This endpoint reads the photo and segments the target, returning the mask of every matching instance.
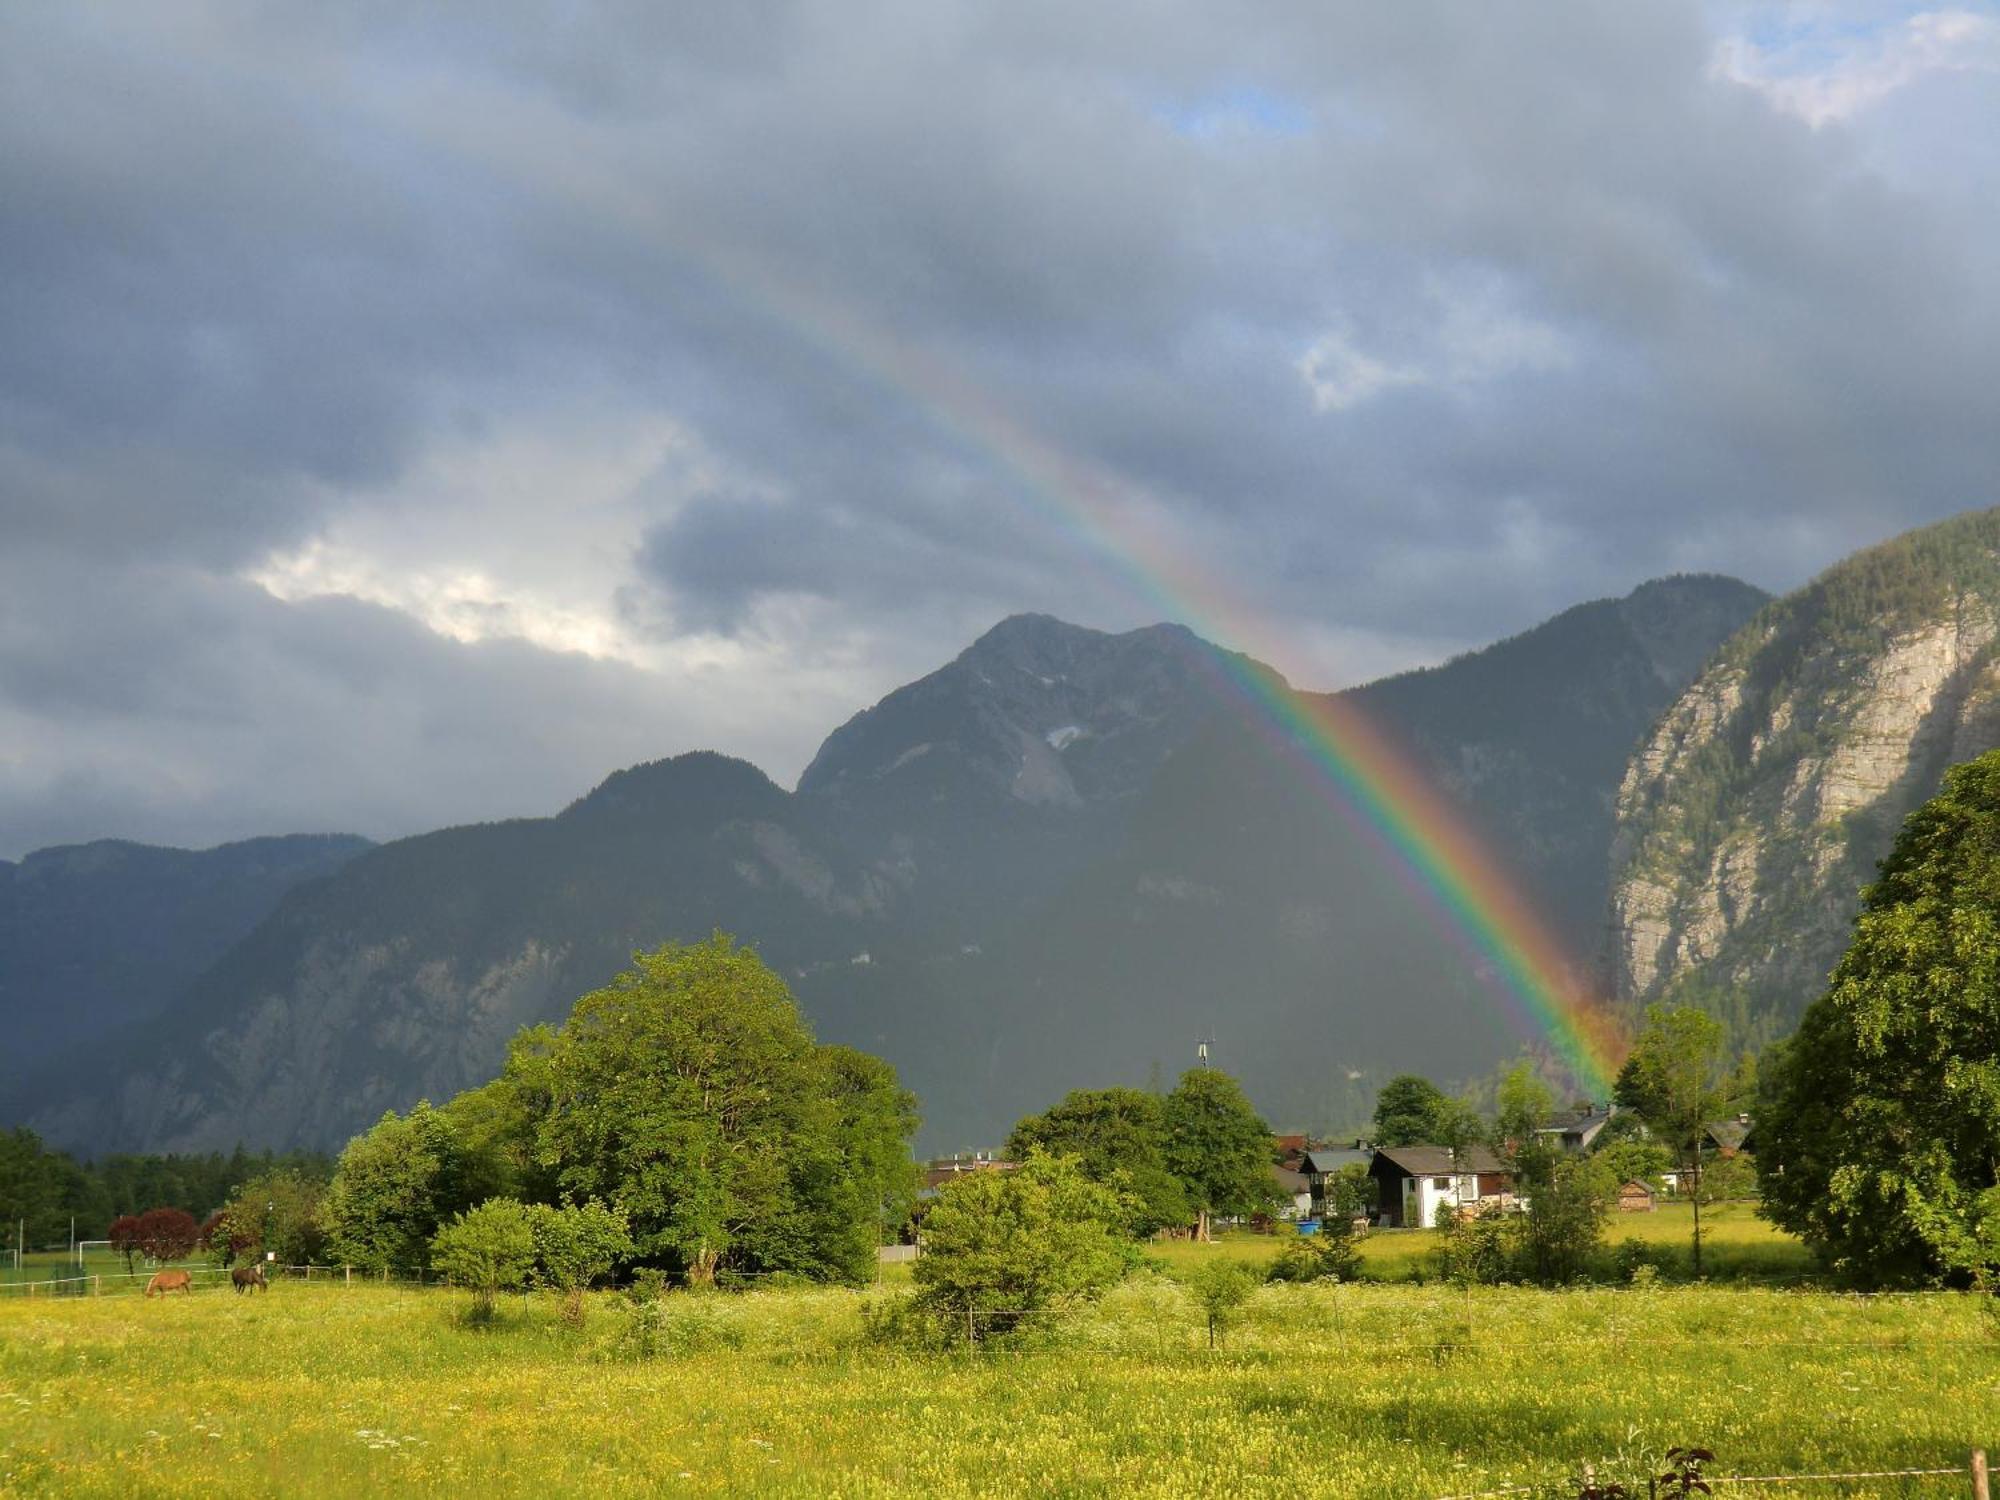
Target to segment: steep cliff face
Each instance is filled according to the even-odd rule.
[[[1842,949],[1859,895],[1907,813],[1936,790],[1946,768],[2000,744],[2000,510],[1967,515],[1859,554],[1758,615],[1673,705],[1633,759],[1620,789],[1613,852],[1613,915],[1620,994],[1636,1004],[1672,995],[1699,999],[1732,1021],[1745,1041],[1757,1042],[1784,1031],[1819,988]]]

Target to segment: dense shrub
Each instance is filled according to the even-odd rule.
[[[1124,1195],[1087,1177],[1074,1158],[1035,1154],[1013,1171],[991,1170],[967,1173],[944,1188],[925,1221],[924,1252],[913,1269],[921,1306],[973,1339],[1015,1327],[1022,1319],[1067,1298],[1090,1294],[1114,1281],[1137,1261],[1137,1252],[1123,1232],[1132,1219],[1132,1204]]]
[[[1268,1278],[1274,1282],[1307,1282],[1328,1279],[1351,1281],[1358,1275],[1360,1259],[1355,1243],[1350,1221],[1324,1220],[1319,1232],[1309,1236],[1298,1236],[1284,1243],[1268,1269]]]
[[[431,1248],[432,1263],[474,1294],[474,1321],[491,1320],[499,1292],[522,1287],[535,1264],[535,1245],[530,1208],[514,1200],[497,1197],[459,1215],[435,1235]]]

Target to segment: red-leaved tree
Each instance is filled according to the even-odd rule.
[[[194,1250],[201,1238],[201,1227],[191,1214],[178,1208],[162,1207],[149,1210],[138,1217],[135,1235],[139,1249],[155,1261],[170,1262],[184,1258]]]
[[[138,1236],[139,1230],[139,1219],[132,1215],[124,1215],[115,1219],[110,1225],[107,1233],[111,1249],[125,1258],[129,1274],[133,1268],[133,1259],[140,1249]]]

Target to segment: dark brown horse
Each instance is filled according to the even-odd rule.
[[[192,1281],[190,1273],[184,1270],[162,1270],[151,1276],[143,1294],[149,1298],[157,1293],[163,1296],[171,1292],[178,1291],[184,1294],[192,1294]]]
[[[268,1291],[268,1284],[262,1263],[252,1263],[247,1265],[235,1267],[231,1270],[231,1278],[235,1291],[240,1294],[253,1287]]]

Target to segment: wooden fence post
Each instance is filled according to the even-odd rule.
[[[351,1266],[343,1266],[343,1276],[344,1284],[351,1284]]]
[[[101,1274],[92,1274],[92,1297],[101,1295]]]
[[[1987,1456],[1984,1449],[1976,1449],[1972,1451],[1970,1467],[1975,1500],[1991,1500]]]

